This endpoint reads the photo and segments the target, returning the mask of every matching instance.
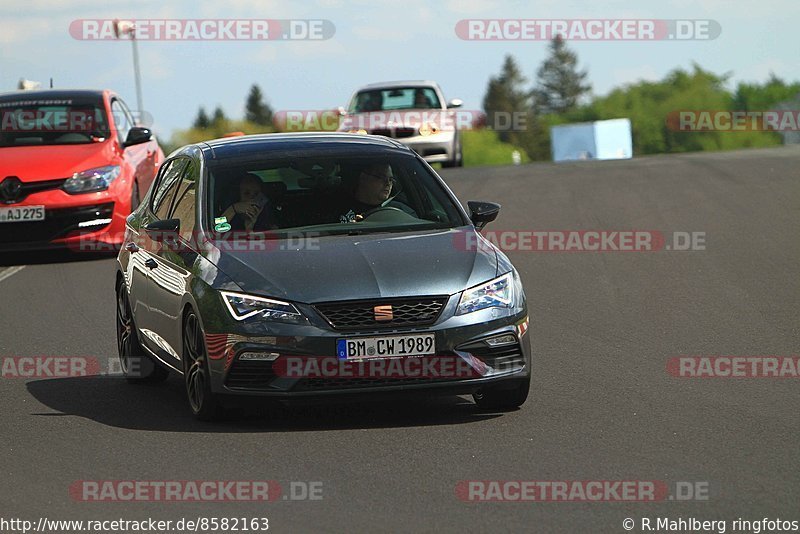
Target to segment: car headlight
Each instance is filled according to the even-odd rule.
[[[461,315],[492,307],[510,308],[514,305],[515,297],[514,277],[512,271],[497,278],[463,291],[457,310],[456,315]]]
[[[419,129],[419,134],[422,136],[427,136],[435,134],[439,132],[439,127],[435,124],[425,122]]]
[[[236,320],[241,321],[251,317],[258,316],[263,319],[287,322],[299,322],[303,320],[303,316],[294,305],[286,302],[255,296],[222,291],[221,293],[229,311]]]
[[[116,165],[90,169],[76,173],[63,184],[63,190],[70,194],[78,194],[106,190],[110,185],[121,173],[121,167]]]

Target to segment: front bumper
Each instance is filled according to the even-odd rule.
[[[0,223],[0,250],[9,251],[17,251],[51,249],[68,249],[77,252],[98,252],[115,250],[122,242],[125,226],[125,219],[130,209],[130,199],[123,195],[115,195],[108,191],[71,196],[61,191],[49,191],[30,196],[22,202],[15,204],[2,204],[0,207],[20,207],[36,205],[45,205],[45,219],[41,221]]]
[[[455,131],[447,131],[427,136],[418,136],[397,140],[413,150],[429,163],[439,163],[452,161],[455,157]]]
[[[269,397],[284,400],[334,396],[360,396],[364,394],[467,394],[486,387],[512,387],[531,376],[531,349],[527,334],[527,311],[496,310],[486,310],[462,316],[452,316],[458,298],[451,298],[442,315],[446,318],[427,328],[353,332],[343,332],[315,325],[297,326],[283,325],[266,335],[258,335],[256,331],[234,334],[207,334],[212,391],[231,396]],[[371,374],[340,372],[342,368],[336,365],[336,341],[343,338],[434,333],[437,354],[431,357],[446,362],[433,373],[387,373]],[[291,362],[317,360],[303,369],[333,369],[333,373],[294,374],[286,372]],[[489,347],[484,340],[509,333],[515,342],[497,347]],[[362,365],[369,369],[388,369],[392,368],[390,360],[365,360]],[[272,361],[242,359],[244,353],[271,354]],[[409,358],[398,358],[396,369],[403,367],[400,363]]]
[[[395,140],[407,146],[413,150],[429,163],[440,163],[452,161],[456,158],[455,149],[456,132],[453,130],[447,130],[425,136],[417,134],[413,135],[402,134],[398,133],[401,130],[407,133],[410,128],[396,129],[381,128],[383,129],[373,130],[369,132],[372,135],[382,135]],[[343,129],[339,131],[349,132],[353,130],[352,129]]]

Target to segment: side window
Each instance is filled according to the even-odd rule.
[[[192,233],[194,230],[196,215],[196,185],[199,175],[199,165],[197,160],[192,159],[186,167],[178,184],[172,210],[170,214],[170,218],[176,218],[181,221],[180,228],[181,237],[185,240],[190,241]]]
[[[115,127],[117,131],[120,145],[126,141],[129,130],[133,125],[130,121],[130,117],[120,100],[114,99],[111,104],[111,109]]]
[[[134,116],[125,102],[118,98],[117,101],[121,106],[130,127],[136,126],[140,123]]]
[[[151,210],[160,219],[164,219],[168,218],[178,184],[183,170],[187,163],[187,158],[178,158],[165,163],[156,187],[151,206]]]

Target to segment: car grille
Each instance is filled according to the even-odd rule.
[[[14,204],[22,201],[30,195],[38,192],[60,188],[64,184],[67,179],[65,178],[51,180],[34,182],[23,182],[20,184],[20,188],[16,195],[11,200],[0,194],[0,204]],[[5,179],[0,179],[1,184]],[[14,177],[5,177],[9,179]]]
[[[229,371],[225,383],[228,388],[252,389],[262,389],[268,387],[272,380],[276,378],[272,361],[241,361],[237,359],[233,363]]]
[[[91,227],[84,229],[79,228],[78,223],[95,219],[112,218],[114,202],[97,205],[63,209],[45,209],[45,220],[41,221],[6,223],[0,223],[0,245],[9,244],[47,242],[70,235],[77,235],[82,232],[87,233],[97,231],[99,227]]]
[[[417,135],[418,130],[414,128],[401,127],[403,128],[391,128],[393,129],[384,128],[372,129],[371,134],[375,135],[379,135],[392,138],[406,138],[411,137]]]
[[[314,304],[315,309],[337,330],[384,329],[390,328],[431,325],[437,320],[448,297],[440,297],[371,300],[367,301],[344,301]],[[391,305],[392,309],[392,319],[387,321],[377,321],[375,307]]]

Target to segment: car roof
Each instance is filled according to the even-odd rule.
[[[360,134],[325,132],[299,132],[297,133],[281,133],[252,135],[224,138],[206,141],[195,145],[202,149],[206,159],[244,158],[261,156],[268,152],[274,155],[282,153],[293,153],[305,151],[325,151],[371,153],[393,151],[413,153],[407,146],[386,137]]]
[[[428,80],[408,80],[406,81],[400,81],[378,82],[368,84],[359,88],[359,90],[369,89],[386,88],[386,89],[402,87],[439,87],[437,82]]]
[[[90,100],[95,98],[102,99],[107,90],[77,89],[38,89],[34,90],[22,90],[0,93],[0,100],[34,99],[40,100],[45,99],[61,99],[76,98]]]

